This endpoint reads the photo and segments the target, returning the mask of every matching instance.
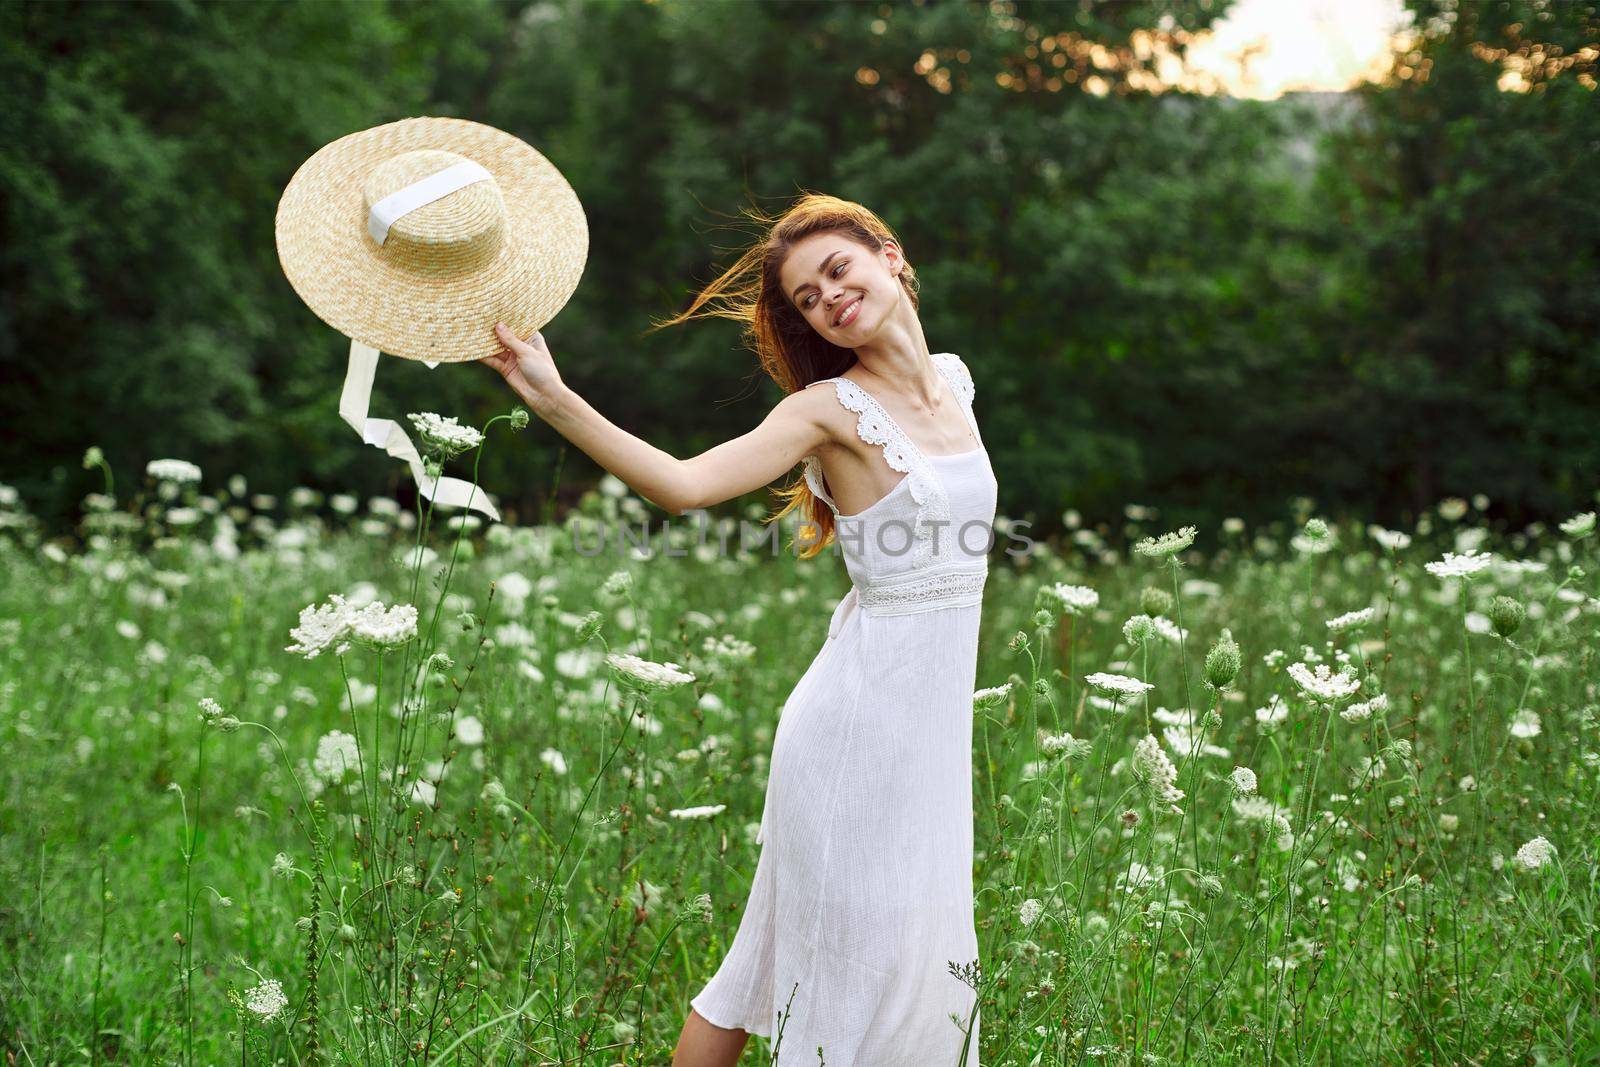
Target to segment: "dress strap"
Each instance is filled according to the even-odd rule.
[[[980,447],[984,447],[973,409],[973,401],[975,394],[975,386],[969,371],[964,362],[956,353],[933,353],[932,359],[957,398]]]
[[[814,454],[804,457],[802,465],[805,479],[812,493],[826,503],[837,517],[839,509],[833,497],[824,487],[824,476],[819,458]],[[829,378],[812,383],[804,388],[838,380],[837,378]]]
[[[911,496],[918,506],[918,518],[913,531],[914,542],[913,559],[919,565],[931,559],[937,524],[948,521],[949,503],[945,486],[930,462],[872,395],[848,378],[836,376],[821,381],[832,383],[840,404],[857,415],[856,432],[861,441],[880,447],[886,463],[893,469],[905,474]],[[821,487],[821,462],[813,455],[805,458],[805,477],[813,492],[828,503],[837,516],[838,506]]]
[[[824,501],[837,516],[839,510],[833,498],[823,486],[823,477],[820,461],[815,454],[804,456],[803,463],[803,472],[808,485],[813,494]]]

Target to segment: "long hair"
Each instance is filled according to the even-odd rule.
[[[764,371],[787,394],[841,373],[855,362],[854,352],[823,339],[784,296],[778,271],[796,243],[817,233],[838,232],[874,252],[882,251],[884,240],[892,240],[904,251],[898,235],[872,211],[857,203],[821,193],[806,192],[779,216],[767,216],[754,209],[744,209],[744,215],[766,231],[729,269],[699,292],[688,310],[652,325],[655,330],[694,318],[711,316],[732,319],[743,324],[741,340],[754,350]],[[801,550],[800,559],[815,556],[835,538],[832,510],[812,492],[803,475],[777,491],[784,505],[766,516],[764,523],[776,521],[799,507],[813,529],[801,528],[809,543]],[[908,261],[897,275],[914,309],[919,307],[919,281]]]

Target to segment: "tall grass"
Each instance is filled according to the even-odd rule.
[[[610,478],[559,526],[498,525],[299,491],[285,502],[250,494],[237,476],[209,495],[192,481],[151,481],[127,502],[96,494],[75,537],[47,541],[12,494],[1,493],[0,682],[0,875],[0,1045],[16,1062],[551,1063],[666,1063],[689,1004],[728,948],[749,888],[775,715],[818,647],[845,580],[839,561],[716,549],[737,520],[713,520],[702,544],[688,520],[673,523],[664,553],[659,518]],[[979,961],[950,961],[949,981],[974,988],[982,1049],[962,1048],[973,1019],[951,1019],[952,1064],[1165,1063],[1561,1063],[1597,1058],[1595,816],[1600,790],[1600,554],[1582,516],[1557,528],[1491,532],[1479,509],[1451,499],[1398,533],[1310,517],[1250,532],[1236,521],[1186,547],[1129,551],[1154,516],[1132,507],[1126,522],[993,557],[973,734]],[[387,646],[352,641],[308,659],[285,650],[302,609],[333,596],[418,608],[414,634]],[[654,553],[594,549],[599,532],[649,520]],[[1494,562],[1465,577],[1429,573],[1442,553],[1478,550]],[[693,677],[637,676],[607,657],[632,655]],[[773,1042],[755,1038],[746,1062],[767,1062]]]

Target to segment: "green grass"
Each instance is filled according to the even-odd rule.
[[[16,1063],[667,1063],[687,1009],[731,941],[747,893],[776,712],[824,639],[830,608],[847,587],[840,559],[697,548],[651,559],[579,551],[568,528],[495,526],[458,535],[426,515],[342,514],[314,502],[250,509],[241,488],[207,498],[143,493],[127,511],[92,509],[80,539],[48,546],[14,504],[0,536],[1,776],[0,1045]],[[1450,505],[1419,520],[1412,545],[1388,551],[1358,525],[1333,529],[1328,551],[1305,529],[1204,531],[1179,570],[1128,550],[1141,524],[1036,545],[1027,560],[993,557],[978,685],[1010,688],[975,715],[973,767],[983,1063],[1569,1063],[1600,1057],[1594,940],[1600,539],[1541,529],[1481,542],[1502,561],[1468,579],[1434,577],[1422,565],[1486,535]],[[335,593],[418,606],[420,637],[383,655],[361,646],[309,659],[284,651],[302,609]],[[1329,707],[1304,697],[1288,668],[1306,660],[1351,666],[1361,691]],[[605,652],[680,664],[695,681],[651,694],[619,686]],[[1142,788],[1131,755],[1149,733],[1176,765],[1179,815]],[[363,773],[329,784],[314,771],[319,739],[334,729],[359,736]],[[637,499],[595,492],[571,524],[651,515]],[[1129,644],[1122,624],[1145,612],[1182,628],[1182,640]],[[1149,681],[1148,700],[1096,694],[1083,679],[1103,670]],[[245,998],[267,978],[280,982],[288,1005],[265,1022]],[[1502,637],[1488,618],[1501,594],[1525,606],[1526,621]],[[1512,857],[1538,835],[1556,850],[1542,868],[1522,869]],[[1260,801],[1231,800],[1234,767],[1254,770]],[[1371,622],[1335,635],[1325,621],[1370,606]],[[1060,583],[1092,588],[1098,602],[1067,611]],[[1226,627],[1243,655],[1236,677],[1215,645]],[[1388,706],[1357,722],[1337,711],[1383,694]],[[213,698],[230,719],[204,723],[200,699]],[[417,569],[406,558],[419,540],[438,554]],[[725,804],[708,818],[672,817],[671,811]],[[744,1062],[765,1062],[766,1040],[754,1038]]]

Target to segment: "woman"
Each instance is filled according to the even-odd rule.
[[[534,412],[641,495],[676,515],[761,488],[804,462],[804,477],[781,492],[789,501],[774,519],[803,504],[816,532],[801,556],[838,542],[853,586],[834,611],[826,640],[781,711],[772,750],[756,871],[740,925],[719,969],[694,999],[675,1052],[674,1067],[719,1067],[736,1063],[751,1032],[775,1038],[780,1064],[817,1064],[819,1045],[828,1067],[978,1065],[976,991],[951,969],[978,960],[972,889],[971,725],[980,606],[995,513],[996,483],[972,413],[973,381],[958,355],[929,352],[918,316],[918,284],[897,239],[883,222],[861,205],[814,193],[799,199],[737,263],[666,326],[690,317],[716,295],[729,298],[715,313],[742,320],[766,371],[788,394],[753,431],[681,461],[612,424],[564,385],[540,334],[524,342],[497,325],[504,350],[487,359]]]

